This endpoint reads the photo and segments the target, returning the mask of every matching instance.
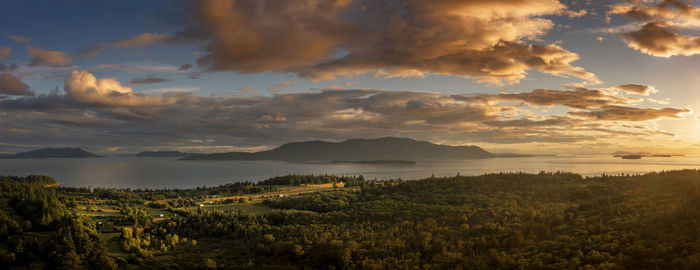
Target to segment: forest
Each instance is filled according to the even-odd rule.
[[[362,177],[295,175],[277,177],[257,182],[178,190],[93,189],[62,187],[48,176],[0,177],[0,263],[11,268],[70,268],[109,269],[119,268],[218,269],[456,269],[700,269],[700,170],[682,170],[633,175],[607,175],[588,177],[562,172],[542,172],[538,174],[506,173],[411,180],[366,180]]]

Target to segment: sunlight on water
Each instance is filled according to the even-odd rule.
[[[390,179],[401,178],[406,180],[419,179],[434,176],[474,175],[499,172],[521,172],[536,173],[540,171],[567,171],[589,176],[604,174],[639,173],[690,168],[700,168],[700,156],[668,157],[650,157],[639,160],[624,160],[607,156],[578,156],[576,157],[546,157],[482,159],[450,161],[430,161],[418,162],[414,165],[329,164],[292,163],[275,161],[178,161],[172,158],[154,158],[116,157],[81,159],[30,159],[0,160],[0,175],[16,175],[39,174],[53,177],[65,186],[72,186],[150,188],[188,188],[200,186],[212,186],[226,183],[244,181],[256,181],[279,175],[292,174],[314,174],[363,175],[368,179]]]

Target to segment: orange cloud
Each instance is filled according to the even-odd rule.
[[[30,96],[35,95],[33,91],[29,90],[29,86],[24,83],[21,79],[11,74],[7,73],[0,73],[0,95],[25,95]]]
[[[543,106],[548,106],[561,105],[572,108],[581,109],[593,109],[611,105],[622,105],[627,104],[637,99],[621,96],[613,96],[608,94],[603,91],[594,89],[579,88],[572,91],[541,89],[536,89],[531,92],[517,93],[502,93],[492,97],[501,100],[509,100],[522,101],[536,105]]]
[[[11,55],[11,48],[7,47],[0,47],[0,60],[7,58]]]
[[[294,81],[286,80],[286,81],[272,85],[267,88],[267,91],[277,91],[279,88],[289,86],[294,84],[298,81]]]
[[[668,57],[680,55],[688,56],[700,54],[700,37],[680,34],[681,30],[700,28],[700,8],[694,6],[690,2],[679,0],[645,1],[633,1],[629,0],[624,4],[612,5],[610,14],[622,14],[643,24],[641,28],[627,33],[623,35],[623,39],[630,47],[647,54],[659,57]]]
[[[606,106],[601,110],[585,112],[569,112],[570,115],[578,116],[595,119],[595,120],[616,121],[642,121],[655,120],[661,118],[681,118],[682,113],[683,114],[691,113],[692,111],[688,109],[668,108],[659,109],[649,108],[639,108],[620,106]]]
[[[679,55],[692,56],[690,55],[700,54],[700,37],[694,37],[682,35],[674,32],[665,23],[654,22],[650,22],[637,31],[635,31],[625,34],[623,39],[630,47],[650,55],[661,57],[669,57]]]
[[[657,91],[654,87],[649,85],[633,84],[627,84],[623,85],[619,85],[611,88],[631,93],[643,95],[648,95]]]
[[[598,82],[595,75],[571,64],[578,59],[578,55],[557,45],[537,45],[526,42],[544,34],[553,27],[553,22],[541,17],[548,15],[566,15],[566,7],[557,0],[514,0],[468,1],[445,0],[373,1],[366,0],[324,1],[301,0],[287,1],[224,0],[220,1],[207,0],[195,2],[197,22],[178,34],[207,39],[206,54],[197,61],[199,65],[210,71],[232,70],[243,73],[254,73],[268,71],[291,72],[312,80],[323,80],[368,73],[383,77],[412,76],[426,76],[430,74],[448,74],[475,78],[482,82],[497,84],[516,83],[527,75],[528,70],[536,70],[557,76],[575,77],[594,83]]]
[[[65,65],[69,63],[73,60],[71,56],[67,53],[59,51],[48,51],[38,47],[27,46],[28,53],[31,59],[30,65],[41,65],[58,66]]]

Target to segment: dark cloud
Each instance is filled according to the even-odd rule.
[[[30,90],[29,86],[24,83],[21,79],[11,74],[7,73],[0,73],[0,94],[5,95],[11,95],[20,96],[24,95],[29,96],[34,95],[34,92]]]
[[[149,77],[141,78],[135,78],[125,83],[128,84],[136,85],[147,84],[162,83],[170,80],[162,78],[150,76]]]
[[[189,70],[192,66],[191,64],[184,64],[182,65],[177,69],[183,71],[185,70]]]
[[[189,79],[198,79],[200,78],[202,74],[198,72],[190,72],[186,74]]]
[[[8,66],[0,63],[0,72],[13,71],[19,68],[19,65],[15,63],[11,64]]]

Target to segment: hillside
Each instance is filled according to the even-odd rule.
[[[44,148],[40,149],[26,152],[15,153],[14,155],[0,156],[0,159],[9,159],[32,158],[82,158],[101,157],[98,155],[96,155],[79,148]]]
[[[463,159],[488,158],[501,156],[487,152],[478,146],[456,146],[442,145],[405,138],[385,137],[374,139],[353,139],[341,142],[312,141],[288,143],[272,150],[251,153],[243,152],[235,152],[199,155],[182,158],[182,160],[268,160],[291,161],[323,161],[346,160],[358,161],[369,160],[410,160]]]

